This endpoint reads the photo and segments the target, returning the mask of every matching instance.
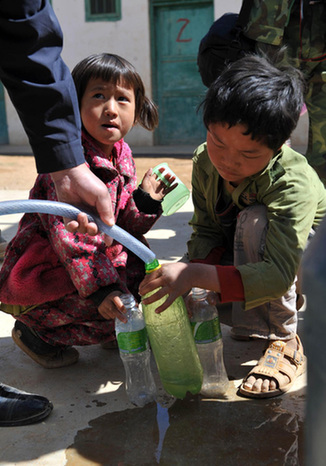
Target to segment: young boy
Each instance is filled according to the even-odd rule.
[[[227,67],[209,89],[203,104],[203,117],[207,132],[207,141],[196,149],[193,161],[192,190],[194,213],[191,223],[194,231],[188,244],[189,263],[168,264],[147,276],[140,285],[141,296],[160,287],[162,288],[143,302],[150,303],[168,294],[166,302],[158,308],[156,312],[162,312],[180,295],[184,294],[192,287],[199,287],[215,291],[221,303],[232,302],[232,336],[239,340],[258,339],[270,340],[266,353],[243,381],[239,392],[250,397],[271,397],[285,393],[305,370],[305,357],[297,332],[296,283],[299,264],[311,230],[319,225],[326,212],[326,191],[316,173],[308,164],[306,158],[284,144],[297,124],[303,103],[304,84],[300,72],[290,67],[279,69],[262,57],[248,55]]]

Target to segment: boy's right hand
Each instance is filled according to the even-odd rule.
[[[126,310],[120,298],[122,292],[118,291],[114,291],[107,296],[98,307],[98,311],[104,318],[108,320],[117,318],[124,323],[126,323],[127,319],[125,315]]]
[[[186,294],[192,286],[192,276],[191,271],[193,264],[178,262],[171,264],[163,264],[160,268],[145,276],[139,287],[139,295],[144,296],[151,291],[158,290],[152,295],[141,301],[145,304],[150,304],[166,296],[168,297],[165,302],[157,308],[155,312],[160,313],[169,307],[178,296]]]
[[[157,290],[152,295],[142,300],[143,304],[151,304],[164,297],[167,296],[166,301],[156,309],[155,313],[159,313],[167,309],[178,296],[186,294],[192,287],[198,287],[221,293],[219,278],[216,269],[214,265],[198,263],[191,263],[175,262],[177,263],[165,264],[148,275],[147,274],[140,284],[139,289],[139,293],[142,297],[155,290]]]

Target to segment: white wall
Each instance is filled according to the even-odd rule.
[[[148,0],[122,0],[122,20],[115,22],[85,22],[84,0],[52,0],[52,5],[61,25],[64,37],[63,58],[70,70],[82,59],[93,53],[110,52],[123,56],[133,64],[142,77],[148,95],[151,96],[150,28]],[[23,145],[28,143],[27,138],[14,108],[6,94],[6,102],[9,142],[14,145]],[[153,146],[153,134],[137,125],[125,139],[133,146]],[[215,0],[214,7],[214,15],[216,19],[226,12],[239,12],[243,0],[230,0],[226,3],[222,0]],[[303,120],[300,125],[300,129],[294,134],[294,140],[299,139],[298,144],[301,145],[305,143],[308,125],[307,120]]]
[[[215,18],[217,18],[224,14],[225,12],[238,13],[240,10],[242,2],[242,0],[228,0],[228,2],[226,2],[222,0],[215,0],[214,5],[214,14]]]
[[[147,94],[151,96],[150,32],[148,0],[132,0],[122,1],[122,20],[116,22],[112,21],[98,22],[85,22],[84,0],[52,0],[52,5],[63,31],[64,41],[62,56],[70,70],[82,59],[93,53],[110,52],[123,56],[133,64],[143,79]],[[6,95],[7,120],[10,144],[27,144],[27,138],[15,110]],[[127,139],[130,144],[148,146],[153,144],[153,133],[137,126],[130,133]]]

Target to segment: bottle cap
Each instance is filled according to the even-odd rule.
[[[159,269],[162,266],[158,263],[160,262],[156,259],[155,258],[152,262],[146,263],[145,264],[145,271],[147,274],[151,273],[155,270]]]
[[[207,291],[208,290],[197,287],[193,287],[192,290],[192,296],[196,299],[203,299],[207,298]]]

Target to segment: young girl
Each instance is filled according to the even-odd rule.
[[[116,240],[108,247],[102,235],[91,236],[67,232],[61,217],[43,214],[25,214],[20,223],[18,232],[8,247],[1,274],[0,289],[1,309],[13,314],[16,320],[12,335],[17,345],[33,359],[44,367],[50,368],[66,366],[77,361],[79,352],[71,345],[84,345],[101,343],[108,346],[115,344],[114,317],[125,322],[124,309],[119,297],[122,292],[131,292],[137,297],[138,286],[144,275],[144,263]],[[137,122],[150,131],[158,125],[158,114],[155,104],[146,97],[142,80],[131,64],[119,56],[104,53],[86,58],[77,65],[72,73],[78,96],[83,129],[82,139],[86,160],[91,170],[106,184],[111,196],[116,224],[147,245],[143,235],[151,228],[162,212],[161,203],[167,188],[152,174],[152,169],[147,171],[138,190],[134,160],[129,147],[122,139]],[[39,175],[30,194],[31,199],[57,200],[54,186],[50,175]]]

